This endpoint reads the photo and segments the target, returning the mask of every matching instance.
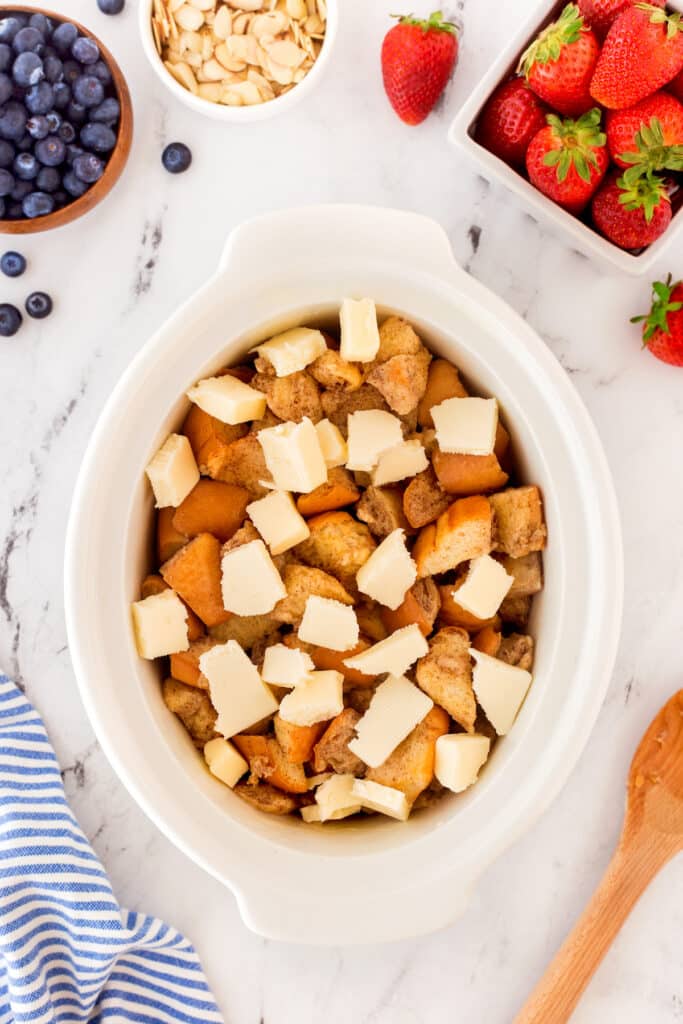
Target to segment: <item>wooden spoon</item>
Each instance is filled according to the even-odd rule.
[[[674,855],[683,850],[683,689],[673,696],[657,715],[645,734],[632,761],[628,782],[626,816],[618,847],[597,890],[544,976],[515,1020],[514,1024],[561,1024],[568,1021],[584,990],[641,894],[659,871]]]

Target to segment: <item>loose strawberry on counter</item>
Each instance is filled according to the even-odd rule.
[[[600,130],[601,112],[596,107],[581,116],[578,120],[562,119],[552,114],[547,116],[547,126],[537,133],[527,149],[526,164],[530,180],[540,191],[571,212],[580,213],[586,206],[595,192],[606,172],[609,163],[605,134]]]
[[[429,115],[445,88],[456,64],[458,52],[457,30],[455,25],[443,20],[442,13],[437,11],[424,21],[411,16],[400,17],[399,23],[388,32],[383,42],[381,58],[384,87],[391,105],[401,120],[412,126],[419,124]]]
[[[655,357],[671,365],[683,366],[683,282],[672,283],[672,277],[669,273],[666,282],[654,282],[652,286],[653,292],[650,314],[632,317],[631,323],[642,323],[643,343]]]
[[[546,125],[546,109],[523,78],[513,78],[498,87],[484,108],[480,117],[478,127],[478,139],[482,145],[510,165],[524,167],[527,149],[532,137]]]
[[[664,233],[670,223],[672,215],[671,204],[666,183],[659,177],[649,172],[632,180],[627,179],[628,171],[622,176],[614,171],[594,196],[591,207],[593,220],[597,229],[618,246],[628,250],[636,250],[651,244]]]
[[[604,38],[615,19],[622,11],[636,3],[636,0],[578,0],[578,5],[581,13],[587,22],[600,38]],[[653,4],[660,7],[665,7],[665,0],[652,0]]]
[[[558,20],[545,28],[522,55],[519,67],[532,90],[543,100],[560,113],[570,117],[579,116],[594,105],[590,92],[590,85],[599,55],[599,44],[595,33],[588,27],[575,3],[570,3],[563,10]]]
[[[609,110],[606,115],[605,126],[608,148],[613,161],[622,168],[641,162],[652,170],[683,170],[683,104],[667,92],[660,91],[632,106],[621,110]]]
[[[609,30],[597,63],[590,87],[593,98],[604,107],[615,109],[630,107],[672,81],[683,69],[683,17],[678,13],[670,13],[650,3],[639,3],[622,11]]]

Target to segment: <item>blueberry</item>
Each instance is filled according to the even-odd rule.
[[[88,185],[78,179],[73,171],[68,171],[63,178],[63,184],[64,188],[72,198],[78,198],[84,194],[88,189]]]
[[[37,54],[30,52],[22,52],[15,60],[12,70],[12,76],[16,85],[27,88],[40,82],[44,77],[44,72],[42,60]]]
[[[66,114],[70,121],[76,124],[83,124],[87,118],[87,112],[85,107],[81,104],[73,100],[72,100],[67,107]]]
[[[76,137],[76,132],[72,124],[68,121],[63,121],[58,130],[58,137],[66,143],[72,143]]]
[[[18,152],[26,152],[31,151],[33,147],[34,141],[28,132],[26,132],[21,139],[16,142],[16,148]]]
[[[38,30],[45,39],[50,37],[54,27],[52,21],[43,14],[41,13],[37,13],[30,16],[28,25]]]
[[[64,62],[63,67],[64,80],[70,87],[75,81],[82,73],[80,65],[75,60],[68,60]]]
[[[50,213],[54,210],[54,200],[52,196],[47,193],[35,191],[25,197],[22,203],[22,209],[25,216],[32,219],[38,217],[44,216]]]
[[[54,99],[52,86],[47,81],[42,81],[28,90],[25,97],[25,104],[28,110],[32,114],[45,114],[53,108],[53,101]]]
[[[101,12],[107,15],[117,15],[123,11],[125,4],[125,0],[97,0],[97,5]]]
[[[99,60],[88,68],[88,72],[94,76],[105,85],[111,84],[112,80],[112,75],[110,70],[103,60]]]
[[[42,114],[37,114],[30,118],[26,124],[26,130],[32,139],[38,140],[46,138],[50,131],[49,118]]]
[[[27,119],[26,110],[18,103],[13,101],[0,108],[0,138],[16,142],[22,138],[24,134]]]
[[[178,142],[167,144],[162,154],[162,162],[164,167],[169,173],[176,174],[182,173],[190,167],[192,160],[192,154],[189,148],[185,144]]]
[[[14,202],[21,203],[26,196],[35,189],[34,181],[21,180],[17,180],[11,194],[11,198]]]
[[[60,58],[54,55],[50,55],[43,58],[43,62],[45,77],[50,83],[57,83],[63,78],[64,72],[64,67]]]
[[[2,303],[0,306],[0,336],[5,337],[10,337],[16,334],[22,323],[22,316],[19,310],[14,305],[7,303]]]
[[[51,297],[45,292],[36,291],[31,293],[27,298],[25,304],[26,311],[30,317],[37,319],[42,319],[50,315],[54,306]]]
[[[55,30],[52,35],[51,41],[58,52],[63,53],[69,52],[78,35],[78,31],[75,25],[69,22],[62,22]]]
[[[13,175],[6,169],[0,169],[0,196],[5,196],[10,195],[15,185],[15,180]]]
[[[71,100],[71,88],[66,82],[62,81],[55,84],[53,88],[53,101],[55,109],[60,110],[65,109]]]
[[[20,29],[14,37],[12,44],[16,53],[30,52],[40,53],[45,41],[43,34],[34,27],[28,26]]]
[[[67,145],[66,158],[67,163],[72,166],[77,157],[84,155],[85,151],[82,147],[74,144]]]
[[[0,72],[0,104],[4,104],[12,97],[14,88],[13,83],[9,75],[3,71],[4,72]]]
[[[4,275],[13,278],[21,276],[26,269],[27,261],[23,255],[15,251],[10,250],[4,253],[0,259],[0,269]]]
[[[77,178],[87,184],[92,184],[101,178],[104,171],[104,162],[98,157],[90,153],[84,153],[75,157],[73,164],[73,171]]]
[[[81,64],[92,64],[98,61],[100,57],[100,52],[96,42],[89,37],[84,36],[80,36],[74,40],[71,49],[71,54],[73,58]]]
[[[22,152],[17,155],[14,162],[13,169],[16,177],[25,182],[29,182],[36,178],[40,169],[40,166],[34,154],[30,152]],[[24,196],[12,195],[16,199],[20,199]]]
[[[62,123],[62,117],[55,109],[47,113],[45,118],[48,128],[48,133],[56,133],[61,125]]]
[[[34,151],[37,158],[41,164],[50,167],[56,167],[64,161],[66,154],[66,146],[64,141],[58,136],[49,136],[49,137],[36,143]]]
[[[5,140],[0,140],[0,168],[4,168],[9,167],[12,163],[16,154],[14,146],[9,142]]]
[[[82,145],[87,149],[93,150],[98,153],[105,153],[113,150],[116,144],[116,135],[107,125],[92,122],[85,125],[80,132],[80,140]]]
[[[95,107],[102,103],[104,96],[104,86],[96,77],[89,75],[82,75],[73,83],[73,95],[75,100],[84,107]]]
[[[59,189],[61,182],[61,177],[57,168],[47,167],[42,167],[40,170],[36,179],[36,186],[41,191],[53,194]]]
[[[101,104],[90,111],[90,119],[94,122],[102,122],[110,125],[114,123],[119,119],[120,113],[120,105],[118,100],[114,97],[107,97]]]
[[[0,43],[0,71],[5,71],[10,67],[14,57],[12,50],[9,44],[5,43]]]
[[[0,18],[0,42],[11,44],[19,30],[22,28],[22,22],[17,15]]]

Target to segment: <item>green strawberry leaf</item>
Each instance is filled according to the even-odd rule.
[[[664,142],[664,132],[660,121],[653,117],[648,125],[643,125],[635,135],[636,151],[620,154],[619,157],[622,162],[635,165],[644,169],[653,171],[664,170],[678,171],[683,170],[683,146],[679,145],[668,146]]]
[[[678,31],[683,31],[683,21],[680,13],[669,13],[664,9],[649,3],[641,2],[634,5],[636,9],[650,14],[650,23],[665,25],[667,39],[673,38]]]
[[[662,201],[669,201],[666,183],[662,178],[654,174],[648,168],[641,168],[638,177],[634,174],[639,168],[629,168],[617,181],[617,185],[621,191],[619,201],[628,210],[642,209],[646,222],[650,224],[656,209]]]
[[[672,292],[681,284],[680,280],[672,284],[672,276],[669,272],[666,282],[653,282],[652,286],[653,294],[650,313],[629,318],[631,323],[644,323],[643,340],[645,346],[658,329],[670,335],[670,328],[667,316],[671,312],[676,312],[683,308],[683,302],[678,301],[670,302]]]
[[[582,32],[586,30],[584,19],[576,3],[569,3],[565,7],[556,21],[548,25],[528,47],[521,56],[517,70],[527,78],[535,64],[544,64],[558,61],[564,47],[578,41]]]
[[[557,177],[559,182],[564,182],[573,166],[580,178],[588,184],[591,180],[591,169],[600,169],[595,151],[606,146],[606,135],[600,130],[601,112],[598,108],[593,108],[577,119],[563,119],[553,114],[547,115],[546,120],[552,131],[553,139],[560,143],[543,158],[547,166],[557,166]],[[548,159],[555,153],[559,155]]]
[[[409,25],[421,28],[423,32],[436,31],[442,31],[451,34],[457,35],[459,30],[459,26],[452,22],[444,21],[442,11],[435,11],[430,15],[428,19],[419,19],[412,15],[390,15],[394,18],[397,18],[400,25]]]

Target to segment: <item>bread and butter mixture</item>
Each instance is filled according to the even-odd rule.
[[[541,589],[546,530],[539,488],[516,480],[508,433],[500,420],[497,400],[470,395],[454,365],[431,354],[410,323],[393,315],[378,325],[374,301],[344,299],[338,338],[310,327],[296,327],[257,346],[249,363],[225,369],[189,389],[190,409],[179,433],[170,436],[146,468],[156,501],[158,573],[147,577],[131,614],[141,657],[163,660],[163,699],[186,728],[214,776],[259,810],[275,814],[300,813],[305,822],[324,822],[373,811],[401,820],[447,791],[461,793],[475,782],[496,738],[509,732],[531,684],[534,641],[526,631],[533,596]]]

